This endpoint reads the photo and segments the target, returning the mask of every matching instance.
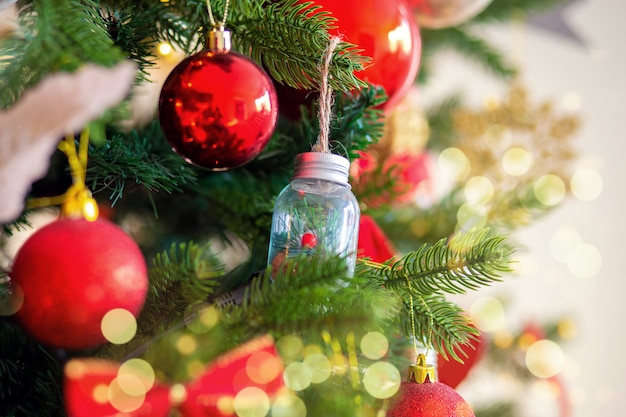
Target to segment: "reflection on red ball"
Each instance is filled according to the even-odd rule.
[[[384,88],[389,98],[383,107],[387,110],[395,106],[407,92],[414,82],[418,71],[421,51],[421,40],[418,28],[411,11],[404,0],[314,0],[315,4],[322,6],[324,10],[330,11],[337,20],[335,29],[329,33],[333,36],[338,35],[345,41],[355,44],[362,50],[361,54],[372,58],[371,65],[356,74],[360,79]]]
[[[95,346],[106,342],[101,330],[102,317],[111,309],[124,308],[136,316],[144,303],[148,287],[147,270],[143,255],[133,239],[115,224],[101,218],[94,222],[81,219],[61,219],[45,226],[34,233],[19,250],[10,275],[12,283],[20,287],[24,295],[23,305],[17,313],[17,318],[29,333],[41,342],[61,348],[78,349]]]
[[[272,81],[261,67],[247,57],[236,52],[218,53],[203,51],[187,58],[177,65],[165,81],[159,100],[159,121],[166,138],[176,151],[189,162],[209,170],[226,170],[246,164],[256,157],[268,143],[274,130],[278,115],[276,94]]]

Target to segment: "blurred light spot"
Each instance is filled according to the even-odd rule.
[[[125,385],[128,386],[129,382],[127,381],[120,383],[120,378],[116,378],[108,385],[107,397],[111,405],[120,412],[127,413],[133,412],[141,407],[145,400],[145,394],[135,395],[131,395],[121,387]]]
[[[576,92],[569,92],[563,96],[562,101],[563,108],[567,111],[572,112],[578,112],[582,105],[582,99],[580,95]]]
[[[137,358],[129,359],[121,365],[118,371],[118,378],[120,378],[129,375],[136,377],[141,382],[142,386],[143,392],[133,393],[129,391],[120,383],[120,385],[125,392],[135,395],[144,394],[150,390],[154,384],[155,380],[155,372],[151,365],[145,360]]]
[[[10,288],[11,288],[11,293],[6,297],[0,296],[0,316],[9,316],[14,314],[22,307],[24,299],[22,288],[15,284],[12,284]]]
[[[520,176],[526,174],[533,164],[533,156],[527,151],[524,148],[512,148],[506,151],[503,156],[502,161],[503,170],[510,175],[515,176]]]
[[[602,267],[602,257],[600,251],[590,244],[580,244],[571,250],[567,262],[568,270],[575,276],[582,279],[590,278],[596,275]]]
[[[128,342],[135,336],[137,328],[136,320],[133,314],[128,310],[121,308],[116,308],[107,312],[102,319],[101,324],[101,330],[104,337],[110,342],[114,344],[123,344]]]
[[[519,338],[517,343],[519,348],[523,351],[525,351],[538,340],[538,337],[534,334],[530,332],[524,332]]]
[[[237,393],[234,400],[234,410],[239,417],[263,417],[270,411],[270,400],[267,394],[261,389],[257,387],[246,387]]]
[[[329,359],[324,355],[317,353],[308,355],[304,360],[304,363],[310,368],[311,372],[311,383],[321,383],[325,381],[330,377],[331,373],[332,365]]]
[[[174,384],[171,388],[169,394],[169,398],[174,406],[180,404],[186,400],[187,396],[187,390],[183,384]]]
[[[495,298],[491,297],[481,297],[473,302],[470,309],[470,316],[472,320],[480,330],[488,332],[493,332],[504,327],[505,321],[505,313],[504,308],[501,302]]]
[[[474,176],[467,181],[464,188],[464,194],[468,203],[475,204],[486,204],[491,200],[494,194],[494,187],[492,182],[488,178],[481,176]]]
[[[94,387],[94,388],[92,392],[92,397],[96,403],[101,404],[107,404],[108,402],[108,385],[106,384],[99,384]]]
[[[500,99],[497,95],[493,94],[489,94],[491,95],[486,95],[483,99],[483,106],[485,110],[492,111],[497,110],[500,106]]]
[[[599,197],[603,189],[603,180],[600,174],[596,171],[592,169],[581,169],[573,174],[570,184],[573,195],[580,200],[585,201],[591,201]]]
[[[307,413],[305,404],[303,400],[296,396],[287,394],[288,395],[282,395],[277,398],[271,408],[271,413],[272,417],[306,417]]]
[[[184,355],[188,355],[194,352],[197,348],[197,342],[195,338],[191,335],[183,334],[177,339],[175,344],[176,348],[180,353]]]
[[[474,229],[481,229],[486,226],[488,213],[486,207],[482,205],[477,205],[466,203],[459,207],[457,214],[457,221],[460,228],[467,231]]]
[[[259,384],[265,384],[275,379],[283,370],[280,360],[276,356],[266,352],[256,352],[250,356],[246,363],[246,372],[251,380]]]
[[[192,304],[185,310],[185,321],[188,323],[187,326],[191,331],[198,334],[201,333],[205,333],[215,326],[219,320],[219,313],[218,309],[211,305],[202,303],[200,304]]]
[[[576,336],[577,332],[577,327],[576,322],[572,319],[563,319],[558,322],[557,331],[560,337],[564,339],[572,339]]]
[[[302,352],[302,356],[305,357],[309,355],[317,353],[321,354],[325,353],[324,352],[320,345],[314,344],[310,344],[306,346],[305,346]]]
[[[546,206],[554,206],[560,203],[564,199],[566,191],[565,185],[562,179],[555,175],[549,174],[541,177],[535,182],[534,189],[535,196],[540,203]]]
[[[401,378],[399,370],[393,365],[387,362],[376,362],[367,368],[363,376],[363,384],[365,389],[373,398],[384,399],[392,397],[399,389],[401,382]]]
[[[217,401],[216,405],[219,411],[224,415],[234,415],[235,411],[234,410],[234,398],[228,395],[224,395],[219,397]]]
[[[99,209],[96,201],[92,198],[87,198],[85,202],[83,203],[82,212],[83,215],[86,220],[92,222],[98,218],[99,214]]]
[[[129,395],[134,397],[146,395],[147,391],[146,386],[138,376],[132,373],[119,373],[116,379],[120,389],[125,393]]]
[[[558,261],[563,263],[567,263],[571,250],[582,243],[582,238],[577,232],[571,229],[562,229],[555,233],[550,240],[549,245],[552,256]]]
[[[283,374],[283,378],[286,385],[291,389],[295,391],[301,391],[307,388],[312,382],[312,370],[308,366],[303,363],[299,362],[291,362],[286,368]]]
[[[163,42],[158,45],[158,53],[162,56],[166,56],[172,53],[173,52],[173,48],[172,47],[169,43]]]
[[[549,378],[554,376],[562,370],[565,359],[562,349],[558,344],[550,340],[544,339],[536,342],[531,345],[526,352],[525,358],[526,366],[531,373],[537,377],[542,378]]]
[[[387,354],[389,347],[389,343],[387,337],[383,334],[379,332],[369,332],[362,337],[360,344],[360,348],[364,356],[370,359],[376,360],[379,359]]]
[[[289,363],[297,360],[301,357],[304,347],[302,339],[296,336],[291,335],[287,335],[279,338],[276,343],[277,350],[280,352],[280,355],[285,363]]]
[[[453,179],[458,180],[464,179],[469,173],[470,169],[470,162],[464,153],[458,148],[451,147],[444,150],[439,154],[438,161],[439,165],[444,174],[445,174]]]
[[[193,379],[198,378],[203,373],[206,368],[206,366],[202,361],[198,360],[191,360],[187,365],[187,372],[190,378]]]
[[[514,339],[512,334],[507,331],[499,331],[494,334],[493,341],[494,345],[501,349],[506,349],[510,348],[513,343]]]

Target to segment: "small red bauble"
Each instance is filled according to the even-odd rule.
[[[403,382],[398,393],[392,400],[389,411],[387,413],[387,417],[476,417],[468,403],[454,390],[448,386],[440,382],[429,382],[428,380],[423,383],[411,382]]]
[[[246,164],[258,155],[268,143],[275,126],[278,114],[276,93],[272,82],[262,68],[245,56],[234,51],[220,52],[206,50],[185,59],[175,67],[166,80],[161,92],[159,103],[159,120],[165,136],[174,149],[189,162],[209,170],[226,170]]]
[[[355,74],[363,80],[375,85],[382,86],[388,95],[388,100],[384,105],[384,109],[391,109],[406,94],[414,82],[418,71],[421,52],[421,40],[418,27],[410,10],[404,0],[315,0],[314,3],[322,6],[324,10],[330,11],[337,20],[336,24],[337,28],[331,31],[332,36],[338,35],[345,41],[356,44],[362,50],[361,54],[372,58],[371,66]]]
[[[33,337],[46,344],[67,349],[80,349],[95,346],[106,342],[101,330],[101,320],[110,309],[124,308],[136,316],[144,304],[148,286],[147,269],[142,253],[134,240],[115,224],[101,218],[94,222],[81,219],[66,219],[56,221],[36,231],[23,245],[17,253],[10,276],[13,283],[21,288],[24,297],[23,304],[17,313],[18,320]]]
[[[306,249],[307,248],[315,248],[317,244],[317,238],[315,234],[311,232],[307,232],[302,235],[301,242],[301,246]]]

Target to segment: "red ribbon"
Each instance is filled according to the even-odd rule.
[[[247,405],[256,407],[264,404],[250,404],[251,398],[259,398],[259,392],[264,393],[260,398],[272,399],[284,386],[282,377],[283,365],[276,351],[273,340],[269,335],[252,340],[228,352],[209,365],[199,378],[186,385],[179,384],[170,386],[157,382],[141,391],[141,375],[129,375],[120,371],[122,365],[116,362],[99,359],[73,359],[65,366],[65,398],[68,417],[167,417],[174,407],[184,417],[226,417],[234,415],[238,400],[241,396],[251,392],[258,394],[247,397]],[[242,403],[246,403],[246,398],[242,398]]]

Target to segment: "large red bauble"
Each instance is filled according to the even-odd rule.
[[[212,170],[226,170],[246,164],[258,155],[268,143],[274,130],[278,115],[276,91],[271,80],[259,65],[238,52],[218,53],[206,50],[186,58],[177,65],[167,78],[161,91],[159,102],[159,120],[165,136],[174,149],[190,163]]]
[[[147,268],[142,254],[134,240],[115,224],[101,218],[94,222],[69,218],[56,221],[41,228],[26,241],[17,253],[10,276],[13,283],[21,288],[24,297],[22,306],[17,313],[18,320],[33,337],[46,344],[67,349],[80,349],[95,346],[105,342],[101,329],[101,322],[104,315],[112,309],[124,308],[136,316],[144,304],[148,286]]]
[[[440,382],[431,382],[427,381],[423,383],[409,382],[403,382],[398,393],[392,400],[389,411],[387,413],[387,417],[475,417],[470,405],[454,390],[448,386]]]
[[[404,0],[315,0],[314,3],[322,6],[325,10],[330,11],[337,20],[337,29],[332,30],[330,34],[340,36],[345,41],[356,44],[362,50],[361,54],[372,58],[371,66],[355,74],[363,80],[375,85],[382,86],[389,97],[384,106],[386,110],[392,108],[403,97],[414,82],[418,72],[421,50],[421,40],[418,28],[411,11]]]

